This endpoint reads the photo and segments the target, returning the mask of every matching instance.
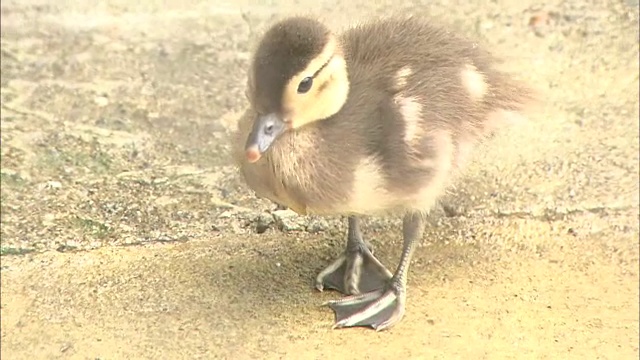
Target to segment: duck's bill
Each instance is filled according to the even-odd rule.
[[[258,161],[267,150],[271,147],[273,143],[286,129],[286,125],[282,119],[277,115],[273,113],[261,116],[260,116],[255,120],[251,131],[247,139],[245,150],[247,160],[252,163]]]

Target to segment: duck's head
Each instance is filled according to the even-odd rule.
[[[247,96],[257,114],[245,146],[246,157],[249,162],[256,162],[284,132],[296,129],[315,121],[323,120],[337,113],[346,101],[348,95],[349,87],[346,65],[339,40],[331,32],[326,26],[316,20],[302,17],[293,17],[278,22],[267,31],[258,46],[251,64],[247,89]]]

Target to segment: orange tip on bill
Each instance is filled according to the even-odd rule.
[[[245,154],[247,159],[250,163],[254,163],[258,161],[261,157],[261,155],[257,147],[253,146],[247,149],[246,150],[246,154]]]

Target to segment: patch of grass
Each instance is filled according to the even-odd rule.
[[[34,249],[26,248],[17,248],[5,246],[1,246],[0,249],[0,256],[11,255],[24,255],[35,251]]]
[[[92,173],[99,174],[103,174],[108,173],[111,169],[113,162],[109,154],[98,149],[89,153],[78,151],[49,151],[43,156],[39,162],[39,166],[53,169],[58,173],[63,172],[65,167],[81,167],[89,169]]]
[[[112,228],[105,224],[95,220],[84,218],[77,216],[73,216],[70,221],[72,226],[80,229],[85,235],[89,235],[100,239],[104,238],[112,234],[113,230]]]
[[[107,151],[97,140],[88,141],[64,134],[52,134],[44,140],[38,152],[39,152],[35,165],[41,173],[45,173],[51,176],[55,176],[67,173],[67,169],[83,169],[97,175],[104,175],[118,170],[113,168],[117,165],[113,155]]]
[[[90,168],[99,173],[105,173],[111,170],[113,164],[113,160],[108,153],[98,150],[90,155],[90,161],[91,159]]]
[[[13,187],[17,187],[25,184],[26,182],[18,173],[3,171],[1,172],[0,173],[0,185],[2,186]]]
[[[5,204],[5,197],[0,194],[0,222],[4,227],[6,224],[6,220],[5,220],[7,212]]]

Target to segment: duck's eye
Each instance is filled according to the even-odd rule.
[[[311,88],[313,84],[313,78],[311,77],[306,77],[300,82],[298,87],[297,92],[301,94],[308,92]]]

